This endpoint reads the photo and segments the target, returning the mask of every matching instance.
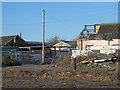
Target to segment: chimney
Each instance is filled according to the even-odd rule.
[[[20,33],[20,39],[22,34],[23,33]]]

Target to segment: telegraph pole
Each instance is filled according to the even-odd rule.
[[[44,49],[45,43],[44,44],[45,31],[45,10],[43,8],[42,13],[42,64],[44,64],[44,55],[45,57],[44,53]]]

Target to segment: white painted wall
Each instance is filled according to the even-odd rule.
[[[89,45],[98,46],[99,47],[100,45],[102,49],[102,46],[108,46],[108,42],[109,42],[108,40],[91,40],[83,39],[83,47],[82,45],[83,49],[84,50],[88,49],[85,47]],[[114,39],[111,41],[110,42],[110,46],[112,46],[116,44],[116,45],[120,43],[120,39]],[[81,48],[81,40],[77,40],[77,49],[80,50]]]
[[[100,53],[107,54],[112,54],[116,52],[116,50],[120,50],[120,46],[93,46],[89,48],[91,49],[89,50],[100,50]]]
[[[72,54],[71,58],[76,58],[78,56],[87,56],[89,54],[93,54],[95,53],[90,50],[72,50]]]

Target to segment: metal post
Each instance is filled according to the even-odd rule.
[[[42,64],[44,64],[44,42],[45,30],[45,10],[43,8],[42,13]]]

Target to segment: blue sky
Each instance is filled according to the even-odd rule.
[[[26,40],[31,41],[41,41],[41,31],[42,27],[41,23],[42,19],[42,9],[44,8],[46,13],[45,18],[45,38],[46,42],[49,38],[54,38],[52,37],[57,36],[64,40],[71,40],[77,37],[83,29],[86,24],[106,23],[114,22],[118,22],[118,3],[116,2],[3,2],[2,5],[2,35],[13,35],[17,34],[22,33],[22,37]]]

